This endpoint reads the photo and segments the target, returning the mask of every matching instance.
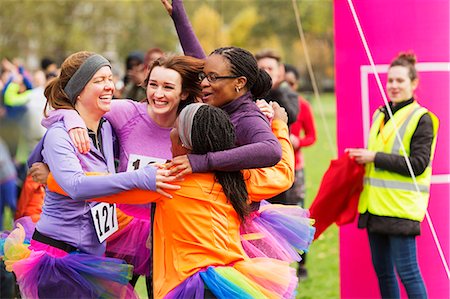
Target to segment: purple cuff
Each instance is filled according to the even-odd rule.
[[[193,173],[208,172],[209,170],[208,162],[208,158],[207,155],[188,154],[188,158],[191,165],[192,171]]]

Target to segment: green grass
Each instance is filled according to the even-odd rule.
[[[300,283],[299,285],[297,298],[305,299],[310,298],[319,298],[324,299],[339,298],[339,250],[338,229],[334,224],[322,234],[320,238],[313,243],[308,254],[306,265],[308,272],[308,278]],[[312,106],[315,117],[318,138],[315,144],[303,150],[305,158],[305,171],[307,190],[306,207],[310,206],[316,194],[320,184],[322,176],[328,167],[331,160],[335,157],[336,137],[336,122],[335,99],[334,94],[322,94],[321,100],[324,118],[320,112],[320,105],[316,100],[312,101]],[[331,144],[326,135],[325,127],[327,127],[331,136]]]

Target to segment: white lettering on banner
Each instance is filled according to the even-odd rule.
[[[91,213],[93,220],[94,226],[100,243],[101,243],[118,230],[118,221],[117,217],[116,204],[104,203],[100,203],[91,208]]]
[[[134,154],[130,154],[127,167],[127,172],[136,170],[141,168],[147,165],[158,164],[162,164],[166,163],[166,159],[157,158]]]

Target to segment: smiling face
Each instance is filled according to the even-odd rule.
[[[176,117],[177,110],[181,100],[185,100],[188,96],[182,93],[182,79],[179,73],[174,70],[158,66],[157,66],[152,69],[150,74],[147,86],[147,97],[149,105],[149,110],[152,116],[157,117],[162,117],[166,116],[175,119]]]
[[[78,110],[88,111],[90,115],[101,116],[110,110],[110,106],[115,88],[113,81],[113,75],[110,66],[105,66],[100,68],[86,85],[78,97],[75,105]]]
[[[202,95],[203,93],[202,101],[213,106],[220,107],[234,100],[238,95],[235,88],[238,84],[239,78],[224,78],[218,79],[214,82],[209,82],[206,77],[201,81]],[[222,76],[232,76],[230,65],[227,59],[222,56],[214,53],[206,58],[203,72],[207,75],[210,74],[214,74],[219,77]],[[241,82],[239,86],[243,85]]]
[[[394,66],[389,69],[388,73],[388,77],[386,87],[387,92],[390,99],[393,103],[399,103],[408,100],[413,97],[414,90],[417,88],[418,80],[416,79],[412,81],[409,76],[409,68],[402,66]]]

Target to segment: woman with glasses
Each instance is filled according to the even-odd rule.
[[[203,71],[199,76],[203,102],[220,108],[227,112],[236,130],[236,147],[225,151],[200,155],[191,154],[175,157],[168,166],[172,172],[180,176],[194,172],[205,172],[217,170],[224,171],[235,171],[243,169],[266,167],[275,165],[281,159],[281,147],[271,130],[269,121],[253,101],[254,97],[260,97],[270,90],[271,84],[270,76],[264,70],[258,69],[255,57],[247,50],[236,47],[225,47],[214,50],[205,60]]]

